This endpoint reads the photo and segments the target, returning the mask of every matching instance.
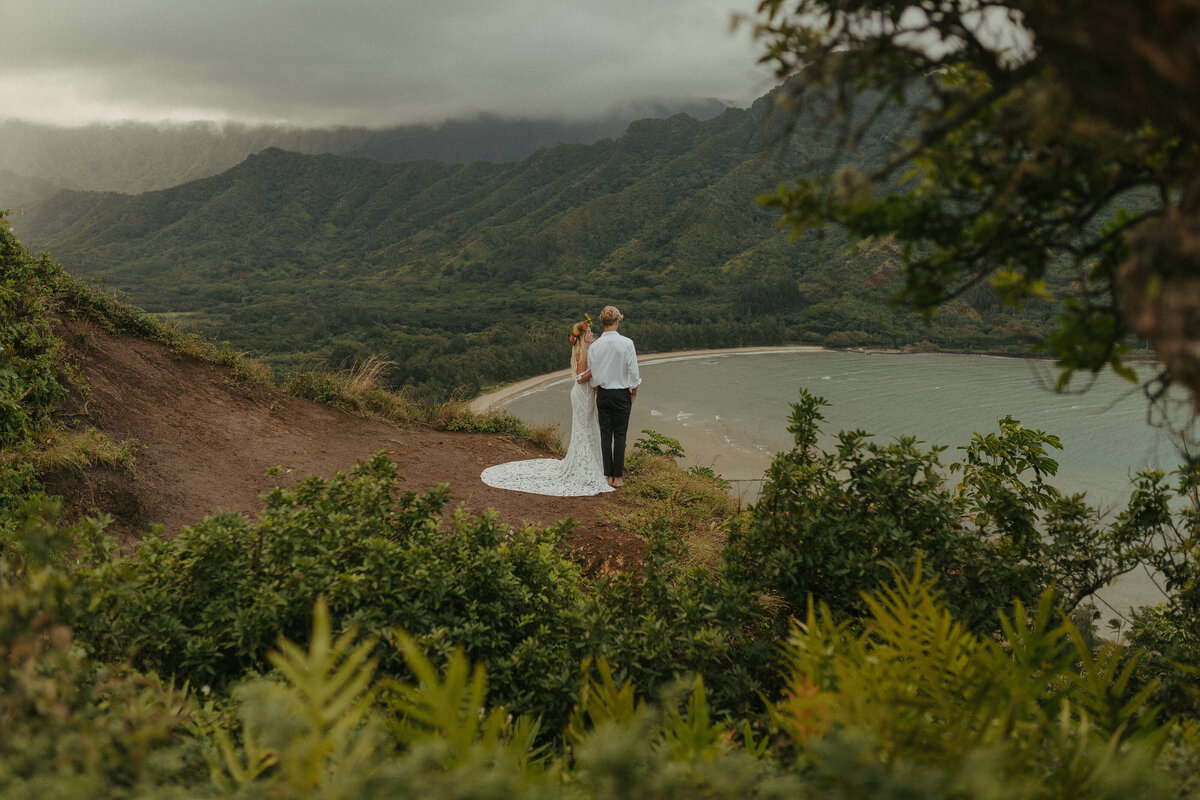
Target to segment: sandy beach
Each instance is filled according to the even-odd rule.
[[[568,378],[570,370],[565,369],[538,376],[515,383],[477,397],[469,403],[471,411],[480,414],[503,411],[510,399],[544,384]],[[790,346],[754,347],[696,350],[645,354],[638,357],[639,366],[673,360],[728,354],[750,354],[784,352],[805,352],[820,351],[826,349],[819,346],[794,345]]]

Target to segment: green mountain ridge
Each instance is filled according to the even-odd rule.
[[[713,99],[637,104],[589,119],[513,118],[484,114],[468,119],[451,119],[438,124],[412,124],[381,128],[347,127],[320,128],[204,122],[158,124],[131,122],[65,127],[33,123],[15,119],[0,120],[0,206],[24,207],[58,189],[136,193],[160,189],[220,173],[268,146],[311,154],[332,153],[394,162],[427,159],[461,164],[478,160],[500,163],[516,162],[536,149],[561,143],[588,143],[621,135],[631,121],[647,117],[666,117],[682,111],[706,119],[720,113],[728,104]]]
[[[316,358],[336,365],[379,352],[397,364],[388,380],[442,394],[555,370],[563,359],[561,329],[610,301],[626,310],[629,329],[646,352],[694,347],[772,344],[787,342],[900,346],[921,342],[996,350],[1013,347],[1022,330],[984,298],[948,308],[932,328],[887,304],[898,253],[885,241],[849,253],[837,233],[790,238],[754,199],[829,150],[817,116],[781,140],[770,94],[747,109],[730,109],[704,122],[685,115],[634,122],[620,138],[544,148],[517,163],[382,162],[366,158],[266,150],[219,175],[140,195],[62,192],[13,219],[14,228],[30,248],[48,250],[74,273],[128,293],[133,302],[286,367]],[[899,120],[881,120],[880,130],[898,137]],[[867,149],[857,157],[876,160],[882,153]]]

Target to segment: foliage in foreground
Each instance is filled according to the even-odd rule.
[[[311,624],[310,611],[317,597],[326,597],[337,632],[353,627],[386,640],[392,627],[401,624],[423,648],[443,659],[456,646],[485,666],[493,679],[491,701],[521,713],[534,711],[552,725],[565,720],[575,690],[577,663],[591,653],[606,655],[620,675],[635,677],[641,690],[651,692],[689,668],[709,676],[723,709],[742,709],[772,683],[769,661],[749,654],[763,645],[748,635],[759,612],[754,596],[698,575],[679,575],[671,558],[656,555],[666,544],[653,544],[642,575],[592,582],[560,552],[572,523],[516,531],[493,518],[455,512],[443,520],[449,489],[443,485],[424,493],[400,492],[396,466],[382,455],[328,481],[312,477],[292,489],[276,488],[265,496],[266,506],[256,521],[232,513],[213,516],[171,538],[147,538],[132,558],[117,557],[101,536],[90,549],[91,568],[80,573],[77,586],[87,599],[78,624],[79,639],[97,659],[107,662],[131,658],[136,667],[219,689],[267,668],[266,655],[280,635],[302,642]],[[404,664],[396,650],[383,648],[379,667],[387,674],[404,675]]]
[[[1170,730],[1159,725],[1148,699],[1154,687],[1133,680],[1139,656],[1111,643],[1094,652],[1070,620],[1056,624],[1052,592],[1047,591],[1032,610],[1017,601],[1010,614],[999,616],[1003,639],[973,634],[941,601],[931,580],[921,579],[919,561],[916,573],[863,598],[867,611],[858,634],[822,605],[819,612],[812,606],[786,646],[791,678],[786,696],[773,713],[810,758],[824,759],[831,732],[862,750],[864,774],[852,779],[869,783],[875,775],[906,771],[911,780],[935,796],[987,796],[1000,783],[1005,797],[1154,796],[1167,788],[1151,767]]]
[[[71,645],[76,577],[51,563],[0,561],[0,725],[0,793],[7,798],[87,796],[119,798],[226,797],[401,798],[405,797],[614,798],[668,797],[951,798],[1103,798],[1183,796],[1198,762],[1200,738],[1192,724],[1160,724],[1147,704],[1148,686],[1136,690],[1129,679],[1135,663],[1114,647],[1093,654],[1070,622],[1054,623],[1049,595],[1030,614],[1019,604],[1004,619],[1005,641],[976,636],[955,620],[927,579],[905,577],[868,598],[861,633],[815,606],[793,629],[786,650],[788,692],[767,707],[772,724],[755,727],[721,721],[713,712],[703,679],[676,682],[650,702],[602,660],[574,665],[574,681],[581,682],[568,723],[543,746],[537,718],[493,703],[488,673],[458,650],[430,658],[414,640],[392,628],[382,642],[353,627],[339,633],[324,598],[307,611],[306,645],[281,639],[265,656],[270,668],[210,700],[201,692],[172,689],[150,675],[102,665]],[[384,657],[404,662],[404,676],[380,672]]]

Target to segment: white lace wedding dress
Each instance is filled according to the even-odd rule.
[[[563,459],[544,458],[509,462],[489,467],[482,472],[481,479],[487,485],[498,488],[552,496],[577,496],[592,495],[613,491],[604,476],[596,408],[595,391],[585,382],[581,384],[576,382],[570,392],[572,411],[572,428],[567,454]]]

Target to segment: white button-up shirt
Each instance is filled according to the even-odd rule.
[[[641,380],[633,341],[615,331],[605,331],[589,348],[587,356],[589,369],[591,373],[590,386],[608,389],[632,389],[640,386]]]

